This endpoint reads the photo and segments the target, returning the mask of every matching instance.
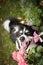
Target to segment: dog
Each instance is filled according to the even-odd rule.
[[[32,37],[35,30],[36,34],[37,33],[39,32],[36,30],[36,28],[38,26],[32,25],[31,26],[20,23],[20,20],[15,18],[11,18],[11,19],[4,20],[6,21],[3,23],[4,28],[10,33],[10,37],[12,41],[16,44],[16,48],[19,50],[21,48],[22,44],[24,44],[25,41],[26,46],[24,46],[24,49],[28,51],[29,49],[33,49],[31,48],[38,46],[36,45],[41,45],[41,42],[39,40],[37,43],[33,43]]]

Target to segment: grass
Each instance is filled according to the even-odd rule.
[[[12,4],[12,1],[10,2],[10,0],[7,1],[2,3],[2,2],[0,3],[0,65],[17,65],[17,63],[15,61],[13,61],[13,59],[12,59],[12,53],[16,48],[15,48],[15,44],[11,40],[8,32],[4,30],[3,25],[2,25],[5,19],[10,18],[10,17],[17,17],[16,15],[18,14],[15,14],[16,12],[19,12],[19,10],[17,11],[18,8],[18,6],[17,6],[18,4],[15,3],[15,4],[14,3]],[[14,0],[13,0],[14,1]],[[16,5],[15,5],[16,4]],[[17,6],[17,7],[16,7]]]
[[[16,60],[15,62],[12,58],[12,53],[15,49],[16,51],[15,45],[11,40],[9,34],[5,29],[4,31],[3,25],[2,25],[5,20],[6,19],[11,17],[15,17],[22,16],[21,12],[22,13],[21,11],[20,13],[20,8],[18,2],[17,4],[18,0],[14,1],[16,0],[3,0],[1,1],[0,2],[0,65],[17,65]],[[3,1],[3,2],[2,3],[2,1]],[[43,27],[42,26],[42,28],[43,28]]]

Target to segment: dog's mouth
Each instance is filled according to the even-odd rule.
[[[22,43],[18,38],[17,41],[19,50],[22,46],[23,50],[27,50],[30,45],[32,41],[32,39],[26,40],[25,39]]]
[[[20,44],[22,44],[22,48],[25,50],[28,48],[31,43],[31,41],[26,41],[28,42],[25,41]]]

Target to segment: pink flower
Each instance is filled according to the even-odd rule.
[[[28,65],[25,60],[23,62],[22,60],[17,64],[20,65]]]
[[[17,61],[17,62],[26,58],[27,56],[23,51],[19,51],[19,52],[14,51],[12,54],[13,59]]]
[[[12,54],[13,59],[17,61],[18,63],[18,65],[28,65],[25,61],[26,56],[27,58],[27,54],[25,54],[23,50],[21,50],[18,52],[14,51]]]
[[[33,37],[35,42],[39,42],[37,41],[43,42],[43,39],[41,37],[43,34],[43,32],[42,32],[38,35],[35,31],[33,35],[35,37]]]
[[[17,56],[18,52],[14,51],[12,54],[12,55],[13,60],[16,60],[18,62]]]
[[[39,36],[35,31],[34,34],[33,33],[35,43],[39,41],[40,40]]]

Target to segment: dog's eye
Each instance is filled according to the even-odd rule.
[[[27,29],[25,32],[25,36],[26,34],[27,36],[31,34],[30,33]]]

